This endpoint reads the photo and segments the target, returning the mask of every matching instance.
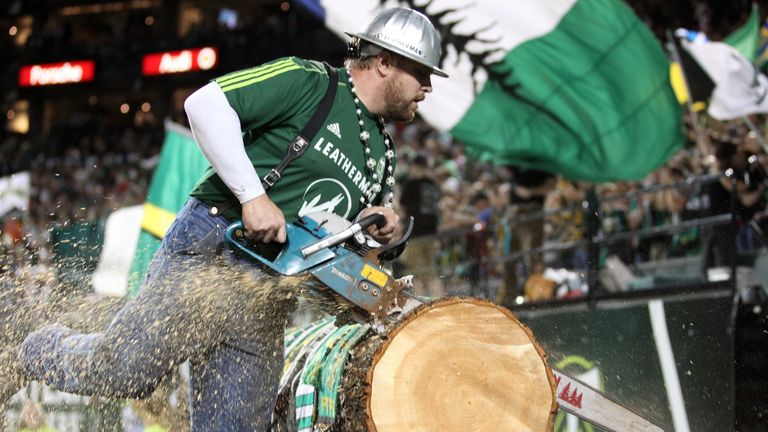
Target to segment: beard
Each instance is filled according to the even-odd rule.
[[[415,112],[411,107],[412,99],[405,100],[403,87],[399,79],[392,79],[387,82],[384,88],[383,97],[385,104],[385,109],[381,116],[388,121],[392,121],[409,122],[413,120],[415,116]]]

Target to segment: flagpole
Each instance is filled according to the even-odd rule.
[[[687,95],[686,100],[686,104],[694,129],[697,147],[703,159],[709,155],[709,149],[704,142],[709,139],[703,132],[699,123],[699,117],[693,107],[692,96],[681,58],[676,46],[673,40],[673,36],[670,30],[667,30],[666,33],[668,41],[667,45],[673,62],[677,63],[680,67],[682,80]]]
[[[743,116],[741,119],[747,126],[752,133],[754,133],[758,141],[766,152],[768,152],[768,143],[764,137],[760,133],[758,129],[748,116]]]

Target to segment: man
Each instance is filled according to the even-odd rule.
[[[296,284],[285,279],[276,281],[253,271],[252,263],[239,260],[224,244],[223,229],[235,219],[241,218],[247,235],[262,243],[286,241],[285,224],[304,214],[324,209],[351,220],[376,212],[384,214],[387,223],[368,232],[382,243],[391,240],[399,220],[391,208],[394,165],[394,144],[384,131],[383,120],[412,121],[419,103],[431,90],[430,74],[446,76],[437,66],[440,55],[440,37],[426,17],[412,10],[399,8],[380,12],[362,33],[353,35],[345,68],[338,71],[338,89],[326,120],[304,154],[284,170],[267,195],[259,177],[279,165],[289,143],[312,115],[329,85],[329,75],[322,64],[297,58],[285,58],[216,79],[190,96],[185,106],[196,141],[212,166],[200,181],[163,240],[140,295],[122,309],[104,333],[82,335],[60,325],[47,326],[29,336],[21,346],[19,359],[24,375],[68,392],[115,397],[147,397],[175,365],[190,360],[191,431],[267,430],[273,409],[283,356],[283,332],[294,302]]]
[[[763,213],[766,207],[764,195],[767,177],[765,171],[755,158],[750,161],[751,155],[732,142],[721,141],[716,144],[715,163],[711,168],[714,173],[725,173],[728,169],[732,170],[732,178],[723,176],[716,182],[705,184],[705,197],[707,205],[703,214],[712,217],[735,212],[735,223],[724,226],[701,227],[702,263],[702,271],[704,275],[709,268],[733,265],[742,265],[742,254],[762,245],[763,239],[762,231],[755,221],[756,215]],[[735,181],[735,197],[732,193],[732,181]]]
[[[414,217],[414,223],[408,247],[405,251],[402,259],[406,266],[405,271],[414,275],[414,290],[417,294],[438,297],[442,296],[443,292],[436,270],[436,260],[439,250],[439,245],[436,236],[438,230],[439,216],[439,203],[441,196],[440,188],[436,181],[431,177],[427,157],[418,154],[413,160],[408,175],[408,179],[403,183],[400,199],[400,205],[403,215]]]
[[[468,277],[470,285],[470,295],[485,298],[488,296],[488,262],[489,250],[488,246],[489,234],[493,220],[493,209],[489,195],[485,192],[481,190],[476,192],[470,199],[469,204],[473,213],[471,220],[471,229],[465,236],[466,246],[466,253],[470,257],[471,261],[468,271]]]
[[[506,217],[509,221],[511,238],[510,253],[530,250],[539,248],[543,245],[544,231],[544,218],[540,213],[544,210],[545,197],[557,186],[556,177],[550,173],[533,169],[524,169],[516,167],[509,167],[513,177],[513,183],[510,188],[508,197],[510,206]],[[497,294],[496,302],[505,305],[515,305],[516,297],[522,293],[518,283],[518,259],[506,264],[504,276],[504,281]],[[543,265],[543,258],[541,253],[531,255],[524,255],[522,262],[527,274],[533,268]]]

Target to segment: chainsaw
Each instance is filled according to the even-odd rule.
[[[408,219],[404,233],[399,240],[383,245],[365,234],[365,229],[373,225],[381,225],[385,222],[384,215],[373,214],[353,223],[333,213],[320,212],[301,216],[296,222],[286,225],[286,242],[282,244],[262,244],[250,241],[245,237],[242,222],[235,222],[226,229],[225,236],[229,244],[258,262],[267,270],[277,274],[292,276],[308,273],[318,283],[364,311],[371,319],[362,321],[379,321],[402,310],[405,300],[402,296],[404,289],[410,286],[410,278],[395,279],[382,267],[382,263],[393,260],[402,253],[412,230],[412,218]]]
[[[225,230],[225,238],[234,249],[244,253],[272,273],[293,276],[308,273],[319,284],[331,290],[363,311],[358,317],[375,331],[383,331],[382,321],[389,317],[401,315],[423,304],[421,300],[406,289],[412,287],[411,277],[394,278],[383,268],[382,263],[393,260],[402,254],[413,227],[413,218],[408,218],[404,232],[399,240],[383,245],[365,234],[366,227],[384,224],[384,215],[374,214],[353,223],[332,213],[319,212],[302,216],[296,222],[286,225],[287,235],[285,244],[264,244],[251,241],[245,237],[243,223],[239,221],[232,224]],[[557,384],[556,395],[561,409],[593,424],[610,431],[663,432],[662,428],[586,384],[551,367]]]

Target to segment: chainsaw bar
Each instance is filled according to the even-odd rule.
[[[665,432],[665,430],[610,398],[601,392],[580,381],[552,368],[557,385],[556,394],[560,408],[592,424],[610,431],[623,432]]]

